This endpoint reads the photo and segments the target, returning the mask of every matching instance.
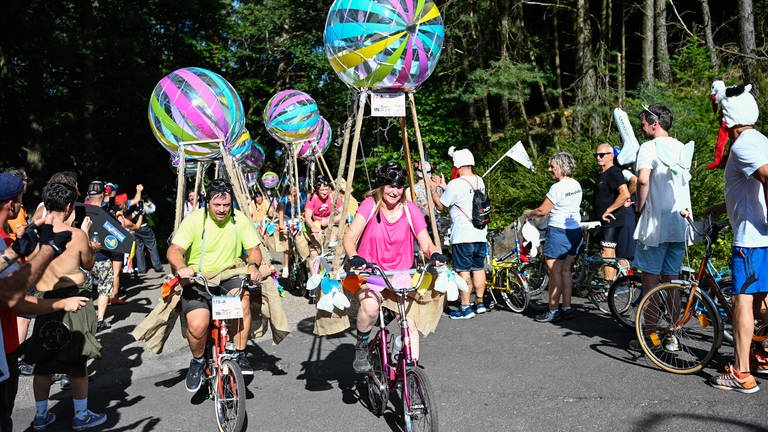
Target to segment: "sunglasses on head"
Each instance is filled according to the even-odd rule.
[[[650,124],[655,123],[658,119],[658,115],[652,111],[650,110],[648,106],[643,105],[643,110],[646,115],[646,121],[652,123]]]
[[[612,152],[596,152],[598,153],[594,153],[594,156],[601,159],[607,155],[612,154]]]

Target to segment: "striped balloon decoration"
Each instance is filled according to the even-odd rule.
[[[310,136],[307,141],[305,141],[295,144],[295,148],[296,156],[302,159],[308,160],[313,158],[319,154],[324,154],[329,147],[332,140],[332,129],[326,119],[322,115],[317,128]]]
[[[153,133],[163,147],[173,154],[178,152],[179,142],[212,139],[222,139],[228,145],[239,136],[244,125],[244,111],[240,97],[231,85],[220,75],[205,69],[194,67],[190,67],[177,70],[162,78],[152,92],[148,109],[149,122]],[[190,159],[213,158],[219,155],[218,143],[185,145],[185,157]]]
[[[250,188],[254,188],[257,184],[259,180],[260,176],[258,172],[259,171],[247,171],[243,173],[246,185]]]
[[[267,189],[271,189],[276,187],[279,182],[279,177],[275,172],[269,171],[263,174],[261,178],[262,185]]]
[[[253,142],[249,132],[246,128],[243,128],[240,134],[230,145],[226,146],[228,149],[230,154],[236,161],[241,162],[242,160],[250,149]]]
[[[356,90],[371,89],[375,90],[388,89],[414,91],[432,74],[439,60],[444,38],[444,24],[435,3],[430,0],[335,0],[329,10],[324,31],[324,42],[326,55],[333,69],[344,83]]]
[[[306,140],[317,127],[320,116],[317,105],[314,99],[305,93],[297,90],[285,90],[278,93],[271,98],[264,109],[263,118],[267,131],[277,140],[282,143],[287,144]]]
[[[196,176],[197,172],[197,162],[192,161],[185,163],[185,175],[188,177],[192,177]],[[178,169],[179,163],[179,159],[178,154],[170,154],[169,160],[170,166],[175,173]],[[202,162],[202,171],[205,172],[209,166],[209,162]]]
[[[265,156],[265,152],[261,145],[260,145],[253,140],[246,154],[245,153],[241,162],[244,172],[257,172],[263,167]]]

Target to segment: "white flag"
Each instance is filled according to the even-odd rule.
[[[533,165],[523,145],[519,140],[515,145],[506,152],[505,155],[510,158],[532,171],[534,171]]]

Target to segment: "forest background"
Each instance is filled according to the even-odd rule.
[[[637,116],[643,105],[657,102],[669,106],[674,114],[672,136],[697,142],[691,188],[695,215],[722,199],[722,170],[704,170],[712,158],[719,121],[711,108],[709,90],[713,79],[723,79],[728,86],[751,81],[760,107],[766,107],[768,58],[766,2],[703,0],[451,0],[437,2],[445,24],[445,42],[437,69],[416,94],[420,131],[435,170],[450,175],[449,145],[472,149],[481,174],[519,139],[524,143],[537,169],[532,173],[506,158],[486,179],[493,206],[493,226],[504,226],[524,209],[539,205],[552,181],[547,170],[547,157],[559,150],[574,153],[578,163],[575,178],[590,191],[598,168],[592,155],[597,143],[621,144],[611,113],[616,106],[626,110],[642,143]],[[357,96],[334,75],[324,54],[322,36],[330,0],[98,0],[8,0],[0,21],[0,133],[3,155],[0,167],[26,166],[30,180],[26,206],[36,205],[46,179],[55,171],[73,169],[79,174],[81,191],[93,178],[117,183],[131,196],[135,183],[142,183],[158,205],[159,238],[165,239],[172,229],[175,176],[168,154],[153,137],[146,117],[149,95],[160,78],[179,67],[198,66],[218,72],[231,82],[243,100],[250,135],[267,150],[266,170],[283,171],[279,145],[265,131],[260,115],[268,99],[279,90],[294,88],[311,94],[334,129],[334,138],[339,142]],[[369,189],[373,169],[384,160],[403,160],[399,119],[369,118],[364,123],[355,188],[358,193]],[[334,172],[341,149],[332,145],[326,156]],[[766,131],[765,112],[757,126]],[[409,141],[416,141],[409,119]]]

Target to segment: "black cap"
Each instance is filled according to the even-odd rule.
[[[92,181],[88,186],[87,190],[87,194],[90,195],[95,195],[104,193],[104,183],[100,181]]]

